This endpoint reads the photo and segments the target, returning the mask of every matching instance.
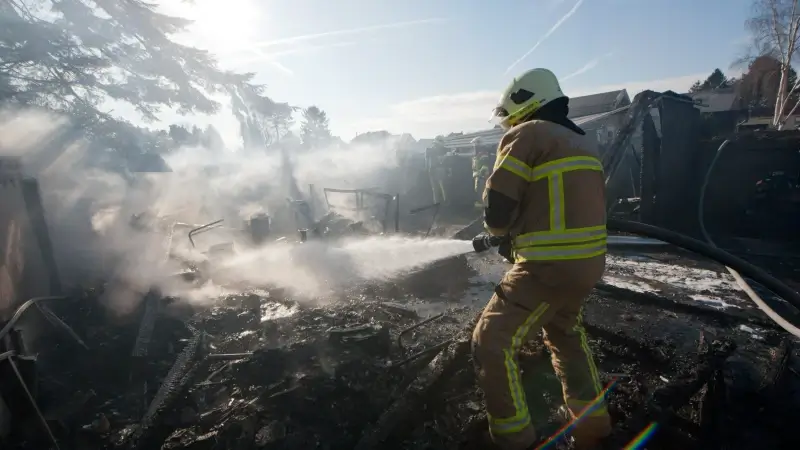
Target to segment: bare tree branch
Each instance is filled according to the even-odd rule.
[[[798,4],[800,0],[755,0],[753,6],[753,15],[746,24],[753,34],[753,40],[752,45],[755,57],[771,55],[780,63],[780,74],[773,114],[772,125],[779,129],[786,123],[786,109],[794,94],[799,89],[797,80],[789,86],[793,59],[798,50],[798,38],[800,34],[800,18],[798,14]],[[791,111],[789,115],[796,110],[796,106]]]

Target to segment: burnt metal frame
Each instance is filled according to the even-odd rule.
[[[416,208],[409,211],[409,214],[413,215],[430,209],[435,209],[432,217],[431,222],[426,232],[425,237],[429,236],[436,222],[437,217],[440,209],[441,203],[437,202],[432,204]]]
[[[51,428],[50,428],[44,415],[38,405],[35,398],[30,390],[14,360],[17,355],[16,351],[8,351],[0,354],[0,362],[7,361],[12,369],[30,404],[36,413],[38,418],[52,443],[55,449],[59,450],[60,448]]]
[[[384,217],[381,222],[384,233],[387,231],[391,202],[395,202],[394,220],[395,232],[399,232],[400,200],[400,194],[393,195],[374,191],[378,188],[356,189],[347,189],[323,188],[324,197],[328,209],[341,209],[353,211],[362,211],[366,209],[364,206],[364,194],[370,195],[385,200],[385,208]],[[338,206],[332,207],[328,197],[328,192],[339,193],[351,193],[356,195],[356,208]]]
[[[219,228],[224,221],[224,219],[219,219],[219,220],[203,225],[193,229],[188,232],[188,238],[193,248],[196,248],[195,241],[194,243],[193,237],[198,234],[209,231],[213,229]]]
[[[29,299],[17,308],[12,316],[0,330],[0,342],[13,330],[14,326],[31,306],[36,306],[45,316],[49,321],[67,330],[70,335],[84,348],[88,348],[73,330],[48,309],[42,307],[39,303],[44,301],[53,300],[62,300],[70,298],[66,296],[44,296]],[[56,450],[60,449],[59,445],[40,408],[37,402],[15,362],[14,358],[19,355],[15,349],[0,353],[0,362],[7,360],[25,394],[53,445]],[[53,321],[54,316],[58,321]]]

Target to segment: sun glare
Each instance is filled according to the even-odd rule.
[[[258,24],[262,20],[259,8],[256,4],[256,0],[194,0],[194,2],[183,2],[179,5],[175,5],[178,9],[173,12],[178,15],[195,21],[189,28],[192,37],[202,42],[207,49],[219,51],[232,50],[243,47],[257,38],[256,32],[259,28]]]

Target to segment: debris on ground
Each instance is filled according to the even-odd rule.
[[[177,299],[150,297],[135,321],[111,322],[98,300],[102,292],[89,290],[51,307],[88,344],[88,350],[55,331],[37,338],[38,399],[61,449],[182,449],[191,450],[262,449],[472,449],[485,420],[480,393],[475,386],[468,342],[472,324],[506,266],[498,259],[467,257],[450,259],[391,283],[359,287],[326,304],[297,301],[281,290],[250,291],[221,298],[214,306],[200,309],[186,307]],[[800,360],[796,343],[747,303],[721,268],[698,269],[701,262],[655,254],[644,257],[610,256],[607,277],[587,302],[585,322],[604,382],[611,386],[607,398],[616,429],[604,447],[617,450],[638,439],[647,441],[647,449],[705,449],[800,448],[792,418],[800,416]],[[561,427],[556,411],[561,403],[560,387],[540,338],[525,346],[520,359],[530,410],[541,433],[548,437]],[[38,422],[30,419],[27,427],[12,430],[12,449],[43,449],[50,445]],[[142,332],[143,316],[153,315],[149,341],[136,341]],[[14,411],[32,415],[14,396]]]

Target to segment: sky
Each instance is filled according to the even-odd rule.
[[[412,134],[416,139],[461,131],[473,131],[489,128],[488,118],[501,90],[516,75],[538,66],[550,69],[560,78],[565,94],[575,96],[626,88],[632,98],[641,89],[686,91],[694,81],[708,76],[716,67],[733,74],[742,70],[730,64],[747,52],[748,34],[744,24],[751,12],[752,0],[407,0],[193,0],[194,4],[178,0],[159,0],[162,11],[196,20],[187,33],[177,39],[216,53],[222,67],[257,74],[254,81],[266,85],[268,97],[300,107],[315,105],[327,112],[333,133],[347,140],[362,132],[381,130]],[[212,117],[181,117],[168,113],[160,118],[166,123],[215,124],[228,144],[238,145],[238,125],[228,110]]]

